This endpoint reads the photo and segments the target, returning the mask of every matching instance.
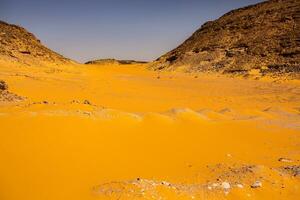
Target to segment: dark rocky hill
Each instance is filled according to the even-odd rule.
[[[263,74],[270,72],[291,73],[300,72],[300,0],[271,0],[265,2],[250,6],[231,11],[215,21],[210,21],[206,23],[181,45],[175,49],[161,57],[153,63],[152,68],[159,70],[174,70],[178,68],[182,68],[186,71],[214,71],[226,73],[248,73],[253,70],[258,71]]]
[[[0,60],[6,60],[30,65],[33,64],[47,63],[60,64],[64,64],[72,62],[71,60],[64,57],[42,45],[40,41],[31,33],[30,33],[25,29],[19,26],[6,23],[7,22],[0,21]]]

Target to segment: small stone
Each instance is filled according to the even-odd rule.
[[[223,182],[222,185],[221,185],[224,190],[229,190],[231,188],[230,183],[226,182]]]
[[[171,186],[171,183],[164,181],[161,182],[162,185]]]
[[[218,187],[218,184],[217,183],[213,183],[212,186],[214,187]]]
[[[278,161],[281,162],[285,162],[289,163],[294,162],[290,159],[286,158],[279,158]]]
[[[240,184],[235,185],[239,188],[241,188],[241,189],[245,187],[241,184]]]
[[[7,90],[8,88],[8,86],[6,82],[2,80],[0,80],[0,90]]]
[[[209,189],[207,190],[212,190],[212,187],[210,186],[206,187]]]
[[[83,103],[87,105],[91,105],[91,102],[87,100],[83,100],[85,101]]]
[[[262,183],[259,181],[254,182],[251,186],[251,188],[257,188],[262,187]]]
[[[84,111],[82,112],[85,116],[86,115],[90,116],[91,114],[91,112]]]

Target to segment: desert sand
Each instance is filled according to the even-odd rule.
[[[159,72],[146,70],[146,65],[138,64],[121,66],[77,65],[47,67],[18,65],[2,61],[0,65],[0,80],[7,82],[9,94],[13,97],[0,100],[0,178],[0,199],[11,200],[48,200],[139,199],[280,199],[299,200],[300,192],[300,82],[295,80],[275,81],[268,78],[257,80],[203,73]]]

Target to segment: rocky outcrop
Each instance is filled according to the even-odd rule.
[[[215,21],[211,21],[206,23],[181,45],[175,49],[161,57],[152,64],[152,68],[159,70],[174,70],[178,68],[182,68],[186,71],[214,71],[226,73],[248,73],[252,70],[256,70],[261,73],[275,72],[286,73],[300,73],[300,0],[271,0],[262,3],[231,11]]]
[[[31,33],[30,33],[25,29],[19,26],[6,23],[7,22],[0,21],[0,60],[8,60],[30,65],[31,64],[39,64],[43,62],[59,64],[63,64],[72,62],[71,60],[64,57],[42,45],[40,41]]]
[[[6,82],[2,80],[0,80],[0,104],[10,102],[8,103],[15,102],[16,102],[24,100],[25,98],[15,94],[8,91],[8,86]]]

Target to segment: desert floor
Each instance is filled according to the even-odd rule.
[[[157,72],[146,70],[144,66],[84,66],[32,67],[0,63],[0,79],[8,83],[10,93],[23,97],[23,101],[15,98],[0,102],[0,200],[62,200],[123,199],[261,199],[299,199],[300,195],[300,81],[288,81],[254,80],[210,74],[186,74],[178,72]]]

